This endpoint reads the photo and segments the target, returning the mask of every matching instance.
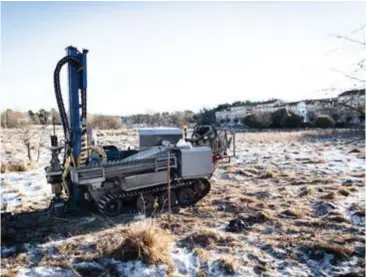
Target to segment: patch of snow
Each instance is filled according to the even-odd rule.
[[[45,266],[39,266],[41,267],[36,267],[28,269],[22,269],[17,273],[16,277],[47,277],[51,276],[56,277],[75,277],[75,273],[72,270],[55,267]]]
[[[178,272],[181,274],[187,274],[190,276],[195,276],[198,272],[199,263],[198,259],[194,256],[192,252],[191,252],[186,249],[175,247],[172,252],[172,257],[175,264]]]
[[[1,258],[5,258],[10,256],[14,254],[14,252],[15,254],[17,249],[16,246],[7,247],[3,246],[1,246]]]
[[[86,224],[94,221],[96,219],[93,217],[84,217],[80,219],[80,222]]]
[[[362,191],[358,191],[356,194],[346,197],[341,203],[337,205],[340,210],[344,212],[352,223],[353,224],[357,226],[364,227],[365,225],[365,216],[358,215],[354,214],[355,212],[351,210],[351,206],[355,204],[357,204],[364,209],[365,209],[365,192],[363,189]]]
[[[166,266],[161,265],[157,266],[147,266],[140,261],[130,261],[128,262],[116,262],[116,266],[119,274],[121,275],[119,276],[140,277],[148,277],[153,276],[160,277],[164,277],[167,275],[166,272],[167,271]]]

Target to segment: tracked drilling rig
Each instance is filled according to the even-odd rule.
[[[67,55],[57,63],[53,77],[56,100],[61,119],[64,134],[64,138],[60,143],[55,133],[51,137],[51,145],[50,149],[52,154],[50,165],[45,168],[47,181],[51,185],[54,196],[49,207],[45,210],[20,214],[2,213],[3,230],[12,223],[26,222],[30,223],[34,217],[61,217],[66,215],[70,212],[92,206],[105,216],[111,217],[127,213],[135,213],[143,210],[148,212],[159,206],[162,210],[166,204],[169,194],[171,207],[187,207],[195,204],[208,194],[211,188],[210,179],[219,161],[230,159],[235,153],[235,137],[233,133],[227,130],[217,130],[211,125],[197,124],[194,129],[190,138],[185,137],[164,141],[159,140],[154,144],[135,150],[121,150],[112,145],[88,145],[87,114],[87,49],[80,52],[75,48],[71,46],[66,49]],[[69,106],[68,114],[66,111],[60,87],[60,72],[62,67],[68,64]]]

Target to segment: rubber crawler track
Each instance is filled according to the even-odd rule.
[[[43,217],[48,217],[49,223],[48,225],[44,220],[41,226],[37,224],[30,225],[29,219],[24,221],[20,218],[11,216],[6,213],[2,215],[2,229],[1,236],[8,236],[20,241],[25,241],[34,239],[39,231],[44,229],[48,229],[52,227],[52,217],[50,212],[41,212],[37,211],[31,214],[41,216],[43,213]],[[120,215],[133,215],[139,213],[139,212],[136,206],[128,206],[127,208],[123,206],[123,202],[126,200],[131,200],[135,201],[140,194],[145,195],[150,194],[157,195],[167,190],[167,183],[159,186],[130,192],[109,193],[102,197],[97,204],[97,207],[102,216],[111,217],[105,209],[108,203],[116,199],[121,200],[122,203],[122,207]],[[190,206],[194,205],[207,195],[210,191],[211,187],[210,181],[204,178],[189,180],[181,181],[174,181],[171,185],[171,191],[189,187],[193,189],[195,193],[195,201]],[[203,185],[203,190],[196,190],[201,185]],[[33,224],[37,221],[36,217],[32,220]],[[158,208],[160,212],[160,207],[158,207]]]
[[[97,203],[97,207],[99,211],[102,215],[110,217],[111,216],[106,209],[107,205],[111,202],[116,200],[116,199],[122,202],[122,206],[121,211],[119,215],[123,214],[125,215],[134,214],[139,212],[136,206],[123,207],[124,200],[131,201],[131,199],[135,199],[142,194],[143,195],[151,194],[155,195],[162,192],[167,191],[167,185],[165,184],[153,188],[149,188],[141,190],[134,191],[128,192],[111,192],[102,197]],[[184,181],[174,182],[171,185],[171,191],[184,188],[189,187],[193,189],[195,193],[195,201],[188,206],[194,205],[203,198],[210,192],[211,186],[209,181],[203,177],[199,179],[187,180]],[[205,186],[203,190],[196,189],[201,185]]]

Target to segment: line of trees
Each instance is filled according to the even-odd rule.
[[[39,111],[35,112],[30,110],[25,113],[20,111],[16,111],[11,109],[7,109],[1,113],[1,128],[16,128],[19,126],[31,124],[38,125],[47,125],[51,123],[53,117],[56,125],[60,125],[61,121],[59,113],[54,109],[48,111],[44,109],[40,109]]]
[[[196,116],[194,112],[189,110],[183,111],[178,111],[171,113],[167,112],[150,114],[138,114],[129,116],[125,118],[126,122],[133,124],[159,125],[175,125],[180,127],[184,124],[188,124],[193,123],[197,121]]]
[[[118,129],[123,127],[123,123],[154,125],[175,125],[180,127],[184,124],[188,124],[197,122],[196,115],[193,111],[188,110],[184,111],[179,111],[171,113],[167,112],[150,114],[138,114],[129,116],[122,119],[120,116],[96,115],[88,114],[88,121],[94,128],[103,129]],[[1,128],[18,128],[27,125],[49,125],[54,123],[57,125],[61,125],[61,119],[59,113],[54,109],[49,110],[41,109],[35,112],[31,110],[27,112],[16,111],[8,109],[1,113]]]

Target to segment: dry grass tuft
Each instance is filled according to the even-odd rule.
[[[285,217],[300,218],[304,216],[305,215],[305,211],[299,208],[298,209],[294,208],[290,208],[292,209],[287,209],[281,212],[280,211],[280,215]]]
[[[252,177],[256,175],[259,175],[260,173],[261,172],[257,169],[250,167],[244,167],[246,168],[236,170],[237,173],[248,177]]]
[[[15,277],[17,276],[17,272],[13,270],[10,270],[6,272],[5,273],[1,272],[1,277]]]
[[[1,170],[0,168],[1,173],[16,172],[23,172],[31,170],[36,168],[36,165],[32,163],[29,163],[21,162],[19,163],[11,163],[3,164],[3,162],[0,166]]]
[[[198,245],[202,247],[206,247],[214,245],[220,245],[225,244],[234,240],[234,239],[235,238],[230,235],[211,229],[207,228],[203,228],[194,232],[190,235],[186,237],[186,238],[182,241],[188,243],[186,244],[192,247],[192,248]]]
[[[300,161],[304,164],[324,164],[326,160],[318,158],[314,158],[310,157],[311,158],[298,158],[295,160]]]
[[[67,243],[64,243],[56,247],[60,254],[67,254],[76,250],[77,249],[77,245],[73,244],[75,243],[69,242],[65,242]]]
[[[197,272],[197,277],[206,277],[207,276],[205,272],[203,270],[199,270],[198,274]]]
[[[351,172],[350,175],[352,177],[361,178],[365,178],[366,176],[365,171],[358,171],[354,172]]]
[[[361,153],[364,151],[358,147],[355,147],[348,152],[349,153]]]
[[[352,255],[354,251],[351,247],[334,244],[328,242],[316,241],[317,242],[302,241],[302,244],[308,248],[312,250],[318,250],[326,252],[335,256],[339,258],[348,258]]]
[[[25,253],[22,253],[18,254],[16,258],[17,264],[22,266],[24,267],[28,265],[29,265],[30,259],[29,261],[29,256]]]
[[[60,259],[62,258],[57,259],[50,257],[44,257],[38,264],[38,266],[47,266],[58,267],[62,268],[69,269],[72,267],[71,263],[65,260],[66,259]]]
[[[307,195],[312,195],[316,192],[314,188],[310,186],[306,187],[304,187],[301,191],[299,195],[300,197],[309,196]]]
[[[227,257],[222,257],[217,260],[218,263],[220,268],[224,270],[226,274],[233,274],[237,272],[240,267],[240,263],[234,258],[225,256]]]
[[[10,184],[8,182],[4,182],[0,185],[4,188],[10,187]],[[1,173],[3,173],[2,171]]]
[[[193,255],[199,258],[201,263],[207,263],[212,256],[209,252],[202,248],[194,248],[193,251]]]
[[[270,221],[274,219],[275,217],[275,213],[272,211],[268,209],[264,209],[256,215],[259,220],[259,221],[263,222],[266,221]]]
[[[359,153],[357,157],[361,159],[366,159],[366,151],[362,151],[364,152]]]
[[[254,266],[254,271],[258,273],[266,272],[267,270],[267,269],[264,265],[258,264]]]
[[[309,183],[314,184],[329,184],[335,181],[331,178],[327,177],[318,177],[314,179]]]
[[[337,196],[335,192],[331,192],[321,197],[323,199],[334,200],[338,197]]]
[[[347,189],[351,192],[357,192],[359,190],[358,187],[357,187],[352,186]]]
[[[342,188],[338,190],[338,194],[345,196],[348,196],[352,193],[350,191],[344,188]]]
[[[265,203],[263,201],[258,199],[254,197],[246,196],[240,196],[236,199],[238,199],[238,202],[243,203],[251,204],[256,205],[261,205]]]
[[[151,264],[166,264],[171,271],[173,268],[173,264],[170,251],[169,244],[172,240],[169,234],[162,229],[154,226],[149,226],[146,223],[140,222],[131,225],[126,231],[122,231],[121,237],[113,236],[113,243],[110,237],[106,237],[98,244],[97,249],[104,255],[112,256],[114,258],[122,261],[137,260],[141,260],[146,263]]]
[[[274,171],[268,170],[267,171],[262,173],[263,174],[260,174],[258,178],[263,179],[275,178],[278,177],[278,173]]]
[[[350,211],[352,211],[352,212],[357,214],[355,215],[361,216],[365,216],[366,213],[364,204],[360,203],[353,203],[350,207]]]

